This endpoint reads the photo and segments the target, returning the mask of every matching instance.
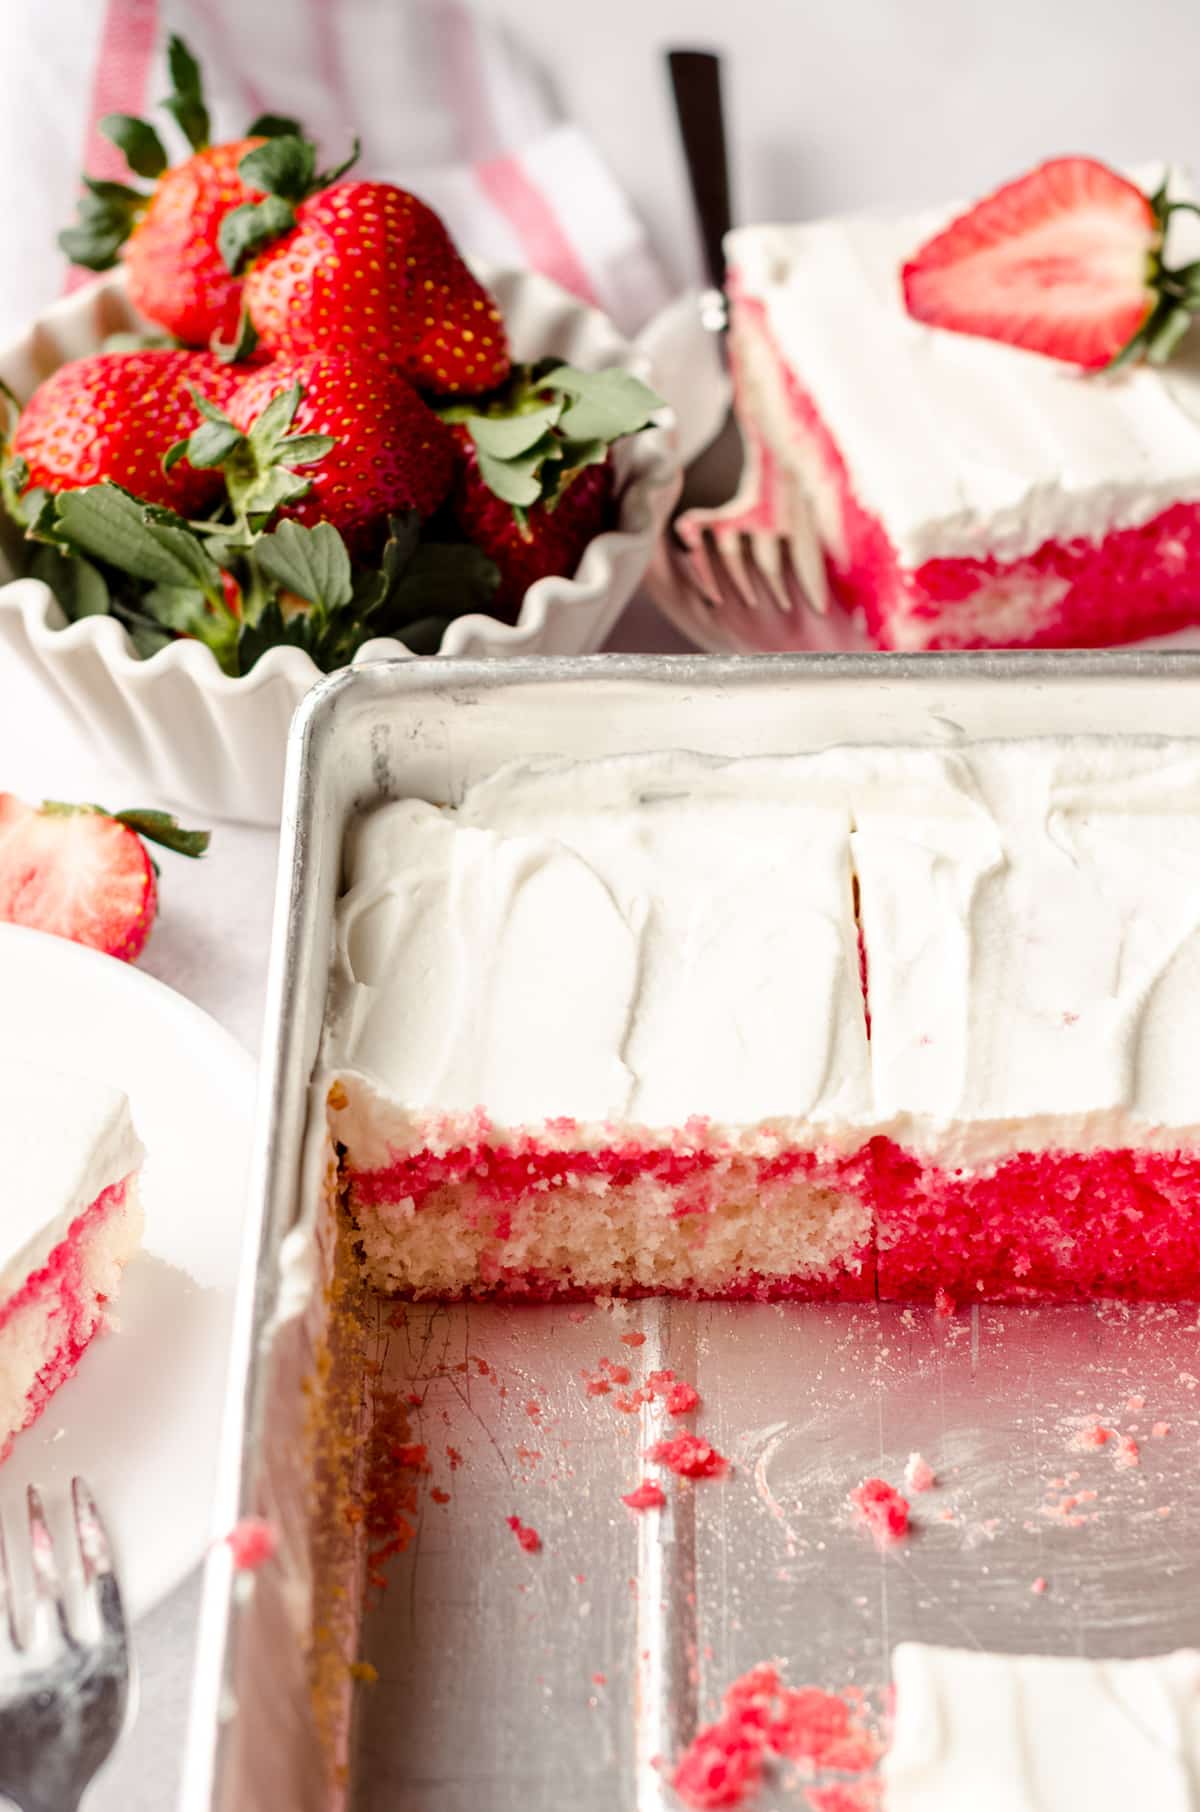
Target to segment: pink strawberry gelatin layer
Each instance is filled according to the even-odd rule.
[[[1168,633],[1200,622],[1200,504],[1180,501],[1136,527],[1112,530],[1100,539],[1048,540],[1027,556],[1008,562],[993,557],[932,559],[915,568],[904,566],[882,523],[857,497],[840,450],[812,400],[774,345],[763,304],[734,291],[735,334],[752,335],[771,363],[798,433],[786,456],[835,503],[840,519],[837,551],[826,545],[826,566],[831,590],[842,605],[861,619],[872,639],[881,647],[911,651],[995,647],[1101,647]],[[742,378],[743,410],[754,417]]]
[[[920,1162],[886,1139],[872,1142],[871,1175],[877,1228],[876,1253],[879,1295],[892,1300],[931,1300],[940,1286],[958,1300],[1196,1299],[1200,1294],[1200,1153],[1124,1150],[1019,1152],[978,1173],[948,1171]]]
[[[130,1176],[107,1188],[73,1221],[67,1233],[47,1258],[0,1307],[0,1462],[6,1457],[16,1436],[40,1417],[53,1394],[73,1375],[87,1347],[106,1324],[106,1307],[118,1284],[122,1267],[140,1240],[142,1220],[136,1180]]]
[[[1197,1299],[1200,1295],[1200,1153],[1155,1150],[1019,1151],[977,1171],[952,1170],[915,1156],[886,1138],[875,1138],[851,1155],[827,1158],[799,1148],[760,1158],[717,1149],[690,1151],[629,1145],[586,1152],[526,1142],[514,1147],[480,1141],[443,1151],[412,1151],[379,1170],[349,1172],[350,1200],[372,1277],[385,1290],[418,1296],[488,1295],[537,1299],[665,1293],[727,1299],[932,1301],[940,1289],[957,1300]]]
[[[632,1142],[594,1150],[566,1148],[527,1137],[508,1145],[481,1138],[442,1151],[412,1150],[377,1170],[348,1170],[349,1198],[371,1275],[384,1290],[420,1296],[490,1295],[553,1298],[607,1293],[634,1296],[665,1292],[689,1296],[756,1299],[867,1298],[874,1294],[869,1211],[858,1194],[843,1187],[841,1163],[798,1148],[763,1157],[718,1146],[679,1149]]]

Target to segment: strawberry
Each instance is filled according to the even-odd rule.
[[[217,243],[224,217],[234,208],[258,198],[237,173],[243,156],[265,141],[254,136],[200,150],[183,163],[165,171],[123,250],[129,300],[142,315],[159,324],[185,345],[202,346],[213,340],[234,341],[241,308],[241,281],[230,273]]]
[[[543,576],[574,573],[586,546],[611,520],[614,476],[609,449],[615,441],[648,425],[661,400],[635,377],[618,369],[588,374],[550,359],[531,367],[517,367],[505,389],[481,404],[444,404],[439,410],[458,438],[461,462],[451,504],[460,532],[495,563],[501,577],[494,604],[510,613],[517,611],[527,588]]]
[[[65,937],[126,961],[135,959],[143,949],[157,910],[156,869],[142,839],[147,838],[189,856],[203,855],[209,841],[207,833],[184,832],[168,814],[149,811],[109,815],[96,806],[46,802],[37,809],[9,794],[0,793],[0,919]]]
[[[221,492],[221,475],[182,463],[165,473],[161,457],[171,443],[190,433],[200,419],[192,390],[219,402],[230,397],[243,375],[206,353],[155,348],[126,353],[102,353],[64,365],[39,387],[22,412],[9,445],[24,484],[56,492],[108,480],[124,487],[146,502],[170,506],[186,516],[198,514]]]
[[[129,299],[135,307],[185,345],[204,346],[215,338],[234,339],[241,307],[241,282],[227,267],[218,239],[224,220],[233,209],[262,199],[263,191],[247,183],[238,170],[243,158],[266,141],[260,133],[211,147],[208,143],[209,122],[197,65],[182,41],[173,36],[167,52],[174,90],[165,103],[183,128],[193,154],[172,168],[155,128],[134,116],[112,114],[100,121],[100,130],[118,146],[134,174],[154,181],[152,192],[86,177],[78,224],[60,235],[60,245],[73,262],[95,270],[108,269],[123,258],[127,270]],[[266,120],[266,128],[290,127],[293,122]]]
[[[294,210],[295,228],[257,254],[245,277],[244,306],[264,348],[295,353],[351,345],[400,369],[417,387],[434,394],[479,394],[503,382],[511,369],[503,323],[491,295],[471,275],[437,215],[409,193],[385,182],[339,182],[299,201]],[[282,138],[257,156],[253,167],[266,188],[277,185],[267,201],[277,205],[284,190],[289,201],[313,179],[291,146]]]
[[[1160,260],[1166,225],[1172,210],[1193,204],[1168,201],[1165,186],[1151,198],[1117,173],[1089,157],[1067,157],[1048,161],[984,199],[921,247],[903,267],[902,284],[907,312],[924,323],[1008,343],[1095,371],[1144,353],[1155,364],[1170,355],[1200,303],[1200,289],[1191,270],[1167,271]]]
[[[402,377],[358,350],[279,357],[242,381],[228,405],[229,418],[254,444],[252,431],[280,395],[294,393],[293,411],[284,426],[291,439],[261,447],[264,460],[286,463],[297,441],[317,458],[306,461],[307,493],[284,504],[281,514],[310,525],[325,520],[340,530],[352,547],[362,545],[389,515],[414,509],[421,518],[431,514],[448,492],[454,475],[455,454],[452,434]]]
[[[494,562],[501,576],[493,601],[495,608],[515,615],[528,588],[542,576],[574,574],[587,544],[610,523],[613,477],[611,461],[582,467],[564,477],[552,504],[539,501],[520,513],[493,493],[481,476],[474,448],[464,427],[457,431],[467,452],[453,495],[454,514],[462,534]]]

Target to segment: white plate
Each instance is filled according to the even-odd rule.
[[[0,1509],[10,1530],[18,1529],[26,1483],[37,1481],[61,1517],[73,1473],[87,1477],[111,1529],[129,1609],[137,1617],[166,1595],[200,1559],[211,1535],[211,1509],[223,1408],[232,1305],[241,1256],[245,1190],[254,1101],[255,1065],[243,1048],[202,1010],[134,967],[55,937],[0,924],[0,1055],[99,1078],[126,1090],[147,1155],[143,1185],[146,1219],[144,1249],[127,1267],[116,1309],[120,1330],[97,1337],[72,1380],[54,1395],[36,1424],[19,1437],[0,1471]]]

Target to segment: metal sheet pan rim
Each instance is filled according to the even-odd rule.
[[[296,713],[290,733],[253,1163],[248,1200],[247,1259],[236,1310],[230,1370],[230,1396],[216,1500],[215,1529],[227,1529],[248,1510],[261,1433],[255,1410],[262,1382],[262,1338],[277,1309],[278,1254],[296,1216],[311,1064],[302,1061],[298,1020],[317,978],[308,976],[317,928],[316,875],[311,832],[322,807],[322,763],[346,703],[360,698],[380,703],[441,696],[454,708],[467,708],[473,696],[511,692],[529,706],[529,693],[557,683],[604,693],[616,684],[711,694],[819,683],[905,690],[932,681],[969,692],[981,683],[1038,690],[1138,683],[1173,692],[1179,687],[1200,691],[1200,652],[1021,651],[914,655],[802,654],[758,657],[654,656],[528,657],[499,662],[449,660],[371,663],[331,676],[312,689]],[[205,1812],[218,1804],[221,1718],[237,1636],[238,1605],[230,1556],[222,1543],[209,1562],[195,1672],[183,1812]]]

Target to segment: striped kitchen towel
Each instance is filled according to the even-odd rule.
[[[0,153],[7,252],[0,294],[0,341],[83,274],[66,272],[53,236],[72,217],[80,170],[117,179],[125,173],[118,153],[97,132],[105,112],[148,112],[167,90],[164,49],[169,32],[182,33],[203,65],[216,138],[236,136],[256,113],[270,111],[299,117],[332,160],[356,132],[363,144],[358,172],[408,185],[438,211],[463,249],[499,264],[535,268],[612,316],[625,332],[634,332],[664,305],[670,288],[640,223],[588,137],[559,115],[546,80],[526,46],[461,0],[107,0],[52,0],[12,10],[0,74]]]

